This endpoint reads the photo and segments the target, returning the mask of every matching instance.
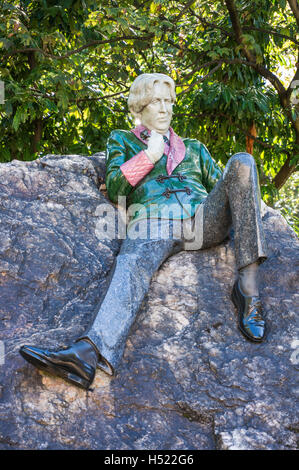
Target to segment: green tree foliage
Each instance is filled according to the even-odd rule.
[[[288,223],[294,230],[299,237],[299,209],[298,205],[299,195],[299,173],[297,172],[290,177],[283,187],[279,192],[279,198],[274,204],[274,208],[279,211],[284,217]]]
[[[215,159],[224,165],[232,154],[246,148],[246,137],[254,140],[254,155],[258,165],[264,198],[270,202],[298,166],[299,114],[295,85],[299,86],[298,43],[299,10],[297,0],[262,0],[258,2],[241,0],[209,0],[187,1],[155,0],[94,1],[90,0],[30,0],[0,1],[0,79],[5,83],[5,101],[0,107],[0,161],[7,162],[13,159],[30,160],[47,153],[78,153],[91,154],[104,148],[107,137],[113,128],[130,128],[134,124],[127,114],[127,94],[133,79],[140,73],[157,71],[171,75],[177,83],[177,99],[173,126],[179,134],[199,138],[207,145]],[[257,135],[252,134],[253,122]]]

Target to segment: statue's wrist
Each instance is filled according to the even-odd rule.
[[[154,164],[156,163],[156,158],[155,158],[156,156],[150,152],[147,150],[149,149],[145,150],[145,152],[150,161]]]

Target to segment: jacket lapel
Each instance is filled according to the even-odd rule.
[[[168,175],[171,175],[173,171],[185,157],[186,149],[183,140],[175,133],[171,127],[169,129],[170,133],[169,146],[166,142],[165,145],[164,152],[167,156],[166,170]],[[147,128],[142,125],[140,125],[130,131],[136,136],[136,137],[146,145],[150,136],[150,132]]]

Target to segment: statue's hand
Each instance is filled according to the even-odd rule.
[[[164,148],[165,144],[164,143],[163,136],[155,131],[156,130],[152,130],[151,135],[148,142],[148,147],[145,151],[148,157],[154,164],[159,161],[162,156],[164,152]]]

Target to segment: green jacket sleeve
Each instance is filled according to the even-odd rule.
[[[120,167],[128,158],[126,151],[124,139],[121,131],[114,130],[110,135],[107,142],[106,153],[106,186],[109,198],[112,202],[117,203],[118,196],[128,196],[133,188],[121,171]]]
[[[210,154],[206,146],[201,143],[200,154],[200,163],[202,175],[202,182],[208,193],[212,190],[215,185],[222,175],[222,171],[213,159]]]

